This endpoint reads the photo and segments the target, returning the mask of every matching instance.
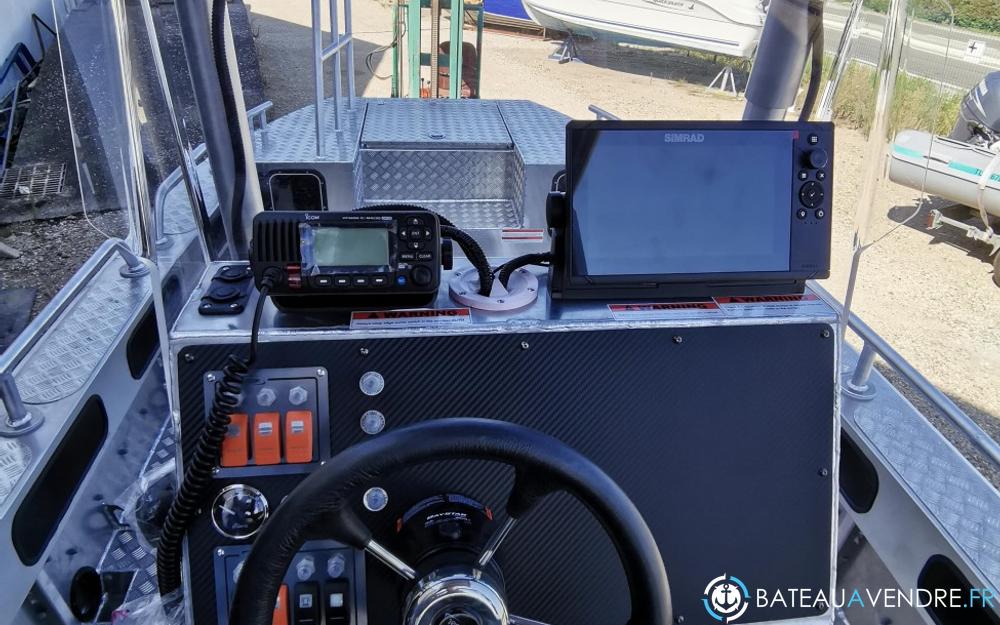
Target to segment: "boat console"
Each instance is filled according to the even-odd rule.
[[[255,127],[229,116],[231,176],[200,158],[183,159],[136,223],[148,229],[149,259],[117,241],[96,255],[54,331],[41,327],[17,373],[27,404],[4,401],[8,426],[21,429],[0,441],[0,463],[10,483],[0,493],[5,580],[0,601],[20,605],[17,623],[109,623],[117,625],[685,625],[712,624],[831,625],[839,618],[837,561],[853,534],[843,528],[852,517],[914,571],[913,588],[978,590],[996,578],[998,557],[980,537],[996,530],[1000,496],[880,374],[872,372],[874,353],[852,351],[843,340],[856,323],[816,281],[830,275],[835,140],[833,124],[814,121],[576,121],[525,100],[323,99],[321,79],[316,104]],[[922,614],[930,625],[997,624],[994,605]],[[913,453],[963,488],[924,498]],[[214,181],[209,204],[192,189],[200,176]],[[318,65],[342,48],[324,51],[317,17]],[[88,373],[58,375],[61,362],[76,363]],[[223,105],[238,107],[224,80]],[[776,96],[770,107],[782,114],[789,104]],[[221,146],[207,133],[205,153]]]

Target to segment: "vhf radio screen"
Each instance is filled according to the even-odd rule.
[[[824,277],[829,272],[830,204],[833,126],[823,123],[749,122],[570,122],[567,135],[570,281],[588,285],[610,284],[627,276],[648,278],[648,283],[687,283],[719,284],[737,281],[748,284]]]
[[[388,269],[390,263],[389,230],[385,227],[346,228],[342,227],[315,227],[305,223],[300,225],[300,233],[304,264],[321,270],[351,267],[368,267]]]

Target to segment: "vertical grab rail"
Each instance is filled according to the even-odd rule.
[[[334,111],[334,130],[339,133],[342,129],[340,105],[342,97],[342,78],[343,66],[340,55],[346,52],[348,93],[347,108],[353,110],[355,95],[354,62],[354,47],[352,21],[351,0],[343,0],[344,20],[344,32],[340,31],[337,0],[329,0],[331,41],[330,45],[324,47],[322,39],[321,0],[312,0],[312,26],[314,61],[314,105],[316,141],[316,156],[321,157],[326,154],[326,138],[323,131],[325,114],[324,73],[324,63],[332,57],[334,65],[334,95],[333,99]]]

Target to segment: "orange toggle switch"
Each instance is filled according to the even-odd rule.
[[[290,411],[286,414],[285,425],[285,453],[286,461],[290,463],[307,463],[313,461],[313,420],[311,411]]]
[[[287,585],[283,584],[280,587],[272,618],[272,625],[288,625],[288,605],[287,601],[288,597],[288,589]]]
[[[256,465],[272,465],[281,463],[281,446],[280,417],[279,413],[259,413],[254,416],[253,433],[253,457]]]
[[[234,467],[247,466],[249,459],[249,434],[247,429],[248,419],[248,414],[232,414],[226,435],[223,441],[220,463],[221,467]]]

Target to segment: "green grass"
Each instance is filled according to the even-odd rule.
[[[901,73],[897,79],[894,97],[890,109],[889,133],[893,135],[901,129],[917,129],[939,134],[948,134],[952,128],[958,115],[960,104],[964,94],[940,90],[935,82]],[[876,73],[874,68],[853,61],[845,71],[838,88],[833,107],[833,119],[841,124],[867,132],[872,127],[876,92]]]

